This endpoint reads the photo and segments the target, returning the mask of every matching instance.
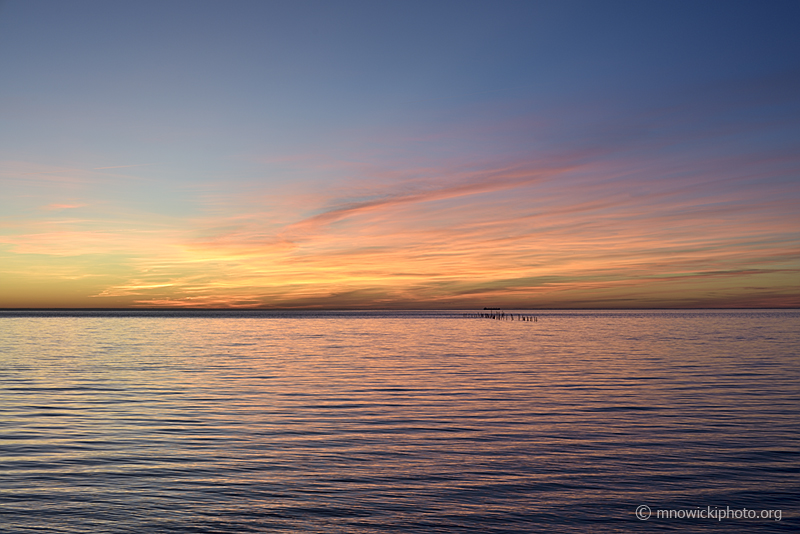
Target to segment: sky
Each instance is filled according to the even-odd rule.
[[[474,309],[479,308],[677,308],[800,307],[800,2],[794,1],[245,1],[156,1],[8,0],[0,4],[0,308],[125,308],[129,307]]]

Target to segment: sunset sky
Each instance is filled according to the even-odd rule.
[[[800,1],[527,1],[70,1],[10,0],[0,4],[0,307],[484,308],[800,307]]]

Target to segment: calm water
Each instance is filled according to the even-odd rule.
[[[623,532],[640,531],[788,532],[800,529],[800,311],[650,311],[642,312],[537,312],[539,323],[466,318],[457,313],[85,313],[0,313],[0,532],[307,532],[316,533],[483,532]],[[657,510],[701,510],[780,510],[781,519],[658,519]],[[652,517],[643,522],[634,515],[638,505],[650,505]]]

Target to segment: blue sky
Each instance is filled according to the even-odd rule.
[[[0,281],[16,289],[0,305],[95,306],[168,305],[453,307],[477,305],[485,299],[516,306],[798,305],[798,147],[800,139],[800,5],[796,2],[109,2],[10,0],[0,7],[0,186],[5,192],[0,203]],[[511,275],[477,276],[492,257],[502,257]],[[673,278],[705,280],[707,285],[671,286]],[[691,261],[672,266],[677,250],[690,251]],[[709,237],[695,244],[688,227]],[[382,269],[388,262],[404,266],[400,271]],[[720,250],[737,251],[735,262]]]

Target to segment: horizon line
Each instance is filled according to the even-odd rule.
[[[213,311],[217,312],[224,311],[476,311],[483,311],[491,309],[495,311],[512,310],[535,311],[617,311],[672,310],[800,310],[800,307],[793,307],[583,307],[539,308],[498,307],[488,308],[393,308],[363,307],[321,308],[284,308],[276,307],[272,308],[256,307],[226,307],[222,308],[204,307],[24,307],[0,307],[0,312],[27,311]]]

